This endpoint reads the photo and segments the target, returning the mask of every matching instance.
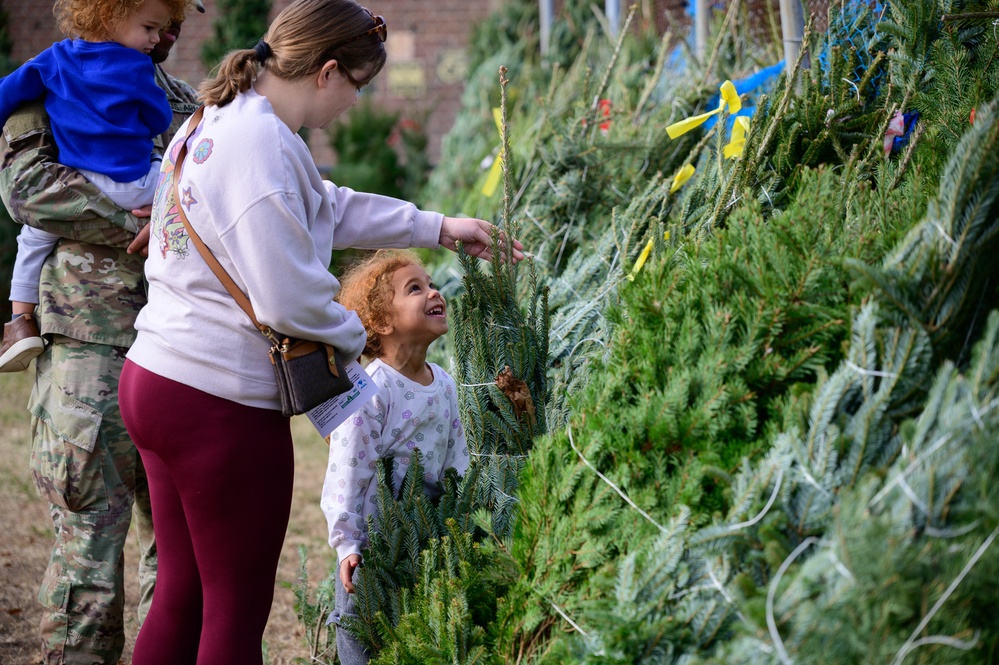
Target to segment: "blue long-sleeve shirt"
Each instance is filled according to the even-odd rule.
[[[118,182],[128,182],[140,179],[148,173],[154,138],[167,130],[172,120],[172,112],[165,93],[156,84],[153,63],[148,55],[114,42],[91,42],[67,39],[56,43],[0,81],[0,125],[20,106],[43,96],[62,164],[103,174]]]

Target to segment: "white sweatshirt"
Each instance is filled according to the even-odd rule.
[[[361,355],[366,335],[357,315],[332,300],[340,284],[327,270],[333,248],[437,247],[443,215],[420,211],[410,203],[383,196],[355,192],[322,179],[303,140],[276,116],[268,100],[251,89],[224,107],[206,107],[202,123],[189,142],[180,185],[180,201],[193,227],[253,306],[258,321],[283,334],[334,344],[349,358]],[[270,343],[252,324],[202,258],[184,228],[176,208],[168,210],[167,186],[159,187],[154,204],[145,273],[149,284],[148,304],[139,312],[136,327],[138,334],[127,358],[149,371],[217,396],[253,407],[281,409],[269,353]],[[163,165],[166,186],[188,126],[185,122],[169,147]]]
[[[420,450],[424,469],[424,488],[431,497],[440,495],[440,484],[446,469],[455,468],[463,476],[469,465],[469,453],[458,411],[456,388],[453,379],[438,365],[429,362],[434,378],[428,387],[411,380],[378,358],[365,368],[380,391],[357,412],[331,434],[328,464],[321,499],[321,507],[327,519],[330,545],[336,550],[339,561],[367,546],[366,520],[368,516],[375,514],[377,491],[375,479],[379,458],[394,457],[393,483],[396,490],[400,487],[414,453]]]

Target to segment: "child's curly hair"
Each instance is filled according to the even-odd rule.
[[[402,250],[379,250],[371,256],[350,268],[341,279],[341,289],[336,300],[347,309],[356,311],[367,333],[367,342],[362,354],[372,359],[382,356],[382,340],[376,329],[389,324],[392,316],[392,302],[394,295],[391,279],[395,271],[413,264],[424,269],[424,265],[413,252]]]
[[[53,11],[58,23],[59,30],[69,37],[77,37],[97,41],[111,41],[113,29],[136,12],[146,0],[56,0]],[[183,21],[190,0],[161,0],[171,11],[173,21]]]

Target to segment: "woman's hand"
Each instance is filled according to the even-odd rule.
[[[127,254],[139,253],[144,257],[148,257],[148,247],[150,232],[149,224],[147,222],[138,232],[133,240],[126,249]],[[131,210],[132,214],[140,218],[150,218],[152,206],[149,205],[142,208]]]
[[[350,554],[340,562],[339,575],[344,588],[349,593],[354,593],[355,588],[352,582],[352,577],[354,569],[361,563],[361,557],[359,554]]]
[[[439,243],[446,248],[456,252],[457,241],[461,241],[464,251],[469,255],[488,260],[492,259],[492,233],[496,226],[484,220],[472,218],[454,218],[445,216],[442,224]],[[504,257],[504,260],[511,258],[514,263],[524,259],[523,246],[520,241],[513,239],[512,243],[513,251],[511,257]],[[500,230],[501,242],[505,243],[505,238]]]

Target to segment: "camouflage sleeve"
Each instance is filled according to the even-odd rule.
[[[59,164],[48,118],[41,103],[35,103],[21,108],[8,119],[0,139],[0,195],[14,220],[71,239],[89,243],[123,248],[128,246],[142,222],[130,213],[119,208],[96,187],[75,170]]]

